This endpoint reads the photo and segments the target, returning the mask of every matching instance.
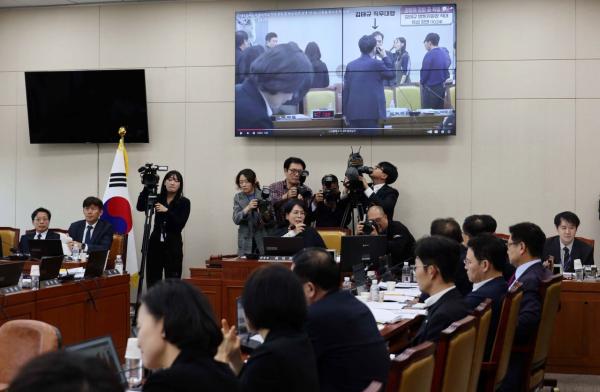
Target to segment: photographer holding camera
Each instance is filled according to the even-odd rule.
[[[396,167],[388,162],[385,161],[381,162],[373,168],[371,173],[368,173],[373,183],[369,184],[364,176],[360,177],[362,181],[364,190],[364,195],[367,199],[369,204],[375,204],[381,206],[389,219],[393,219],[395,206],[399,195],[397,190],[388,185],[395,182],[398,177],[398,172]]]
[[[154,227],[149,239],[146,269],[147,281],[147,288],[162,280],[163,272],[166,278],[181,278],[182,270],[183,253],[182,232],[189,217],[190,211],[190,201],[183,194],[183,177],[178,171],[172,170],[164,176],[159,194],[154,205],[155,214]],[[151,187],[145,186],[138,198],[136,209],[140,211],[145,211],[148,202],[148,198],[152,192]],[[157,176],[154,185],[159,181]]]
[[[264,254],[264,248],[263,239],[267,234],[267,226],[273,223],[274,219],[273,209],[269,201],[270,191],[268,187],[261,190],[254,171],[250,169],[243,169],[236,175],[236,184],[240,190],[234,197],[233,214],[233,222],[238,226],[238,246],[237,255],[242,256],[249,254]]]
[[[315,227],[338,227],[347,226],[350,216],[347,217],[347,222],[342,223],[346,207],[349,201],[349,198],[340,199],[341,194],[339,188],[338,178],[332,174],[327,174],[322,179],[322,189],[315,194],[311,205],[311,221],[315,221]]]
[[[372,205],[367,212],[367,218],[362,222],[358,224],[357,235],[385,235],[387,238],[387,254],[391,255],[389,268],[407,261],[414,265],[414,254],[415,240],[413,236],[405,225],[398,221],[389,221],[382,207],[377,205]]]
[[[276,214],[276,219],[279,224],[286,224],[285,214],[283,210],[286,203],[292,199],[309,200],[312,194],[312,190],[303,183],[307,175],[305,162],[301,159],[296,157],[288,157],[284,163],[284,170],[285,178],[284,180],[272,183],[269,187],[271,191],[271,201]]]

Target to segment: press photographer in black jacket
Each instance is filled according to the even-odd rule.
[[[182,273],[183,247],[181,232],[184,228],[190,213],[190,201],[183,194],[183,177],[178,171],[172,170],[164,176],[157,202],[154,206],[155,210],[154,228],[150,236],[146,267],[147,283],[147,289],[162,279],[164,270],[165,278],[180,278]],[[137,206],[137,211],[145,211],[149,191],[145,187],[138,197]]]

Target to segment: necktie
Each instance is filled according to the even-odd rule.
[[[92,231],[94,227],[90,225],[88,225],[87,228],[87,230],[84,242],[85,244],[89,244],[91,241],[91,237]]]
[[[508,282],[508,287],[510,287],[513,283],[515,281],[515,277],[516,277],[514,273],[513,274],[510,278]]]
[[[564,246],[563,251],[564,252],[563,267],[565,272],[572,272],[574,271],[574,267],[572,261],[571,259],[570,261],[570,255],[569,248]]]
[[[38,232],[37,237],[38,240],[42,239],[42,237],[41,233],[39,233]]]

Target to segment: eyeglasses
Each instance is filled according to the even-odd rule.
[[[301,174],[303,170],[299,169],[288,169],[288,173],[289,172],[293,174],[299,175]]]
[[[35,218],[34,221],[37,222],[47,222],[50,220],[46,218]]]

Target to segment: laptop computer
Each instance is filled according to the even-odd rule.
[[[45,281],[58,278],[60,270],[63,260],[63,256],[47,256],[42,258],[39,266],[40,268],[40,281]]]
[[[103,251],[95,251],[89,253],[84,275],[84,279],[88,278],[101,277],[103,274],[107,263],[109,250]]]
[[[0,265],[0,293],[5,294],[12,292],[20,291],[18,289],[14,289],[13,286],[17,286],[23,270],[24,266],[24,262],[2,262]]]
[[[236,326],[240,340],[241,350],[246,353],[250,353],[262,344],[262,338],[259,334],[255,334],[251,333],[248,327],[245,315],[243,308],[241,296],[236,299],[237,315],[237,321]]]
[[[366,266],[378,262],[380,257],[386,254],[387,250],[387,237],[383,235],[376,236],[374,235],[361,235],[357,236],[341,236],[341,248],[340,271],[343,272],[353,272],[353,266],[356,264],[362,263]]]
[[[95,357],[106,363],[111,370],[118,375],[122,385],[127,385],[127,381],[125,373],[123,370],[113,342],[111,336],[104,336],[68,346],[65,347],[65,351],[76,353],[86,357]]]
[[[31,258],[40,260],[44,257],[49,256],[64,256],[63,252],[62,241],[59,239],[50,239],[46,240],[38,239],[29,239],[29,246]]]
[[[300,237],[272,237],[266,236],[263,240],[265,251],[265,255],[272,256],[292,256],[302,249],[304,248],[304,238]]]

